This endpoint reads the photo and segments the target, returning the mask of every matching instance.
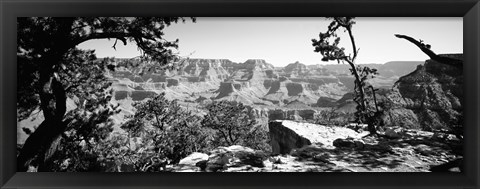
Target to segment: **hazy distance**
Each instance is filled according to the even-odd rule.
[[[276,17],[198,17],[196,24],[190,21],[171,25],[165,29],[165,38],[169,40],[179,39],[178,54],[183,57],[217,59],[229,59],[235,62],[244,62],[248,59],[263,59],[275,66],[283,66],[298,61],[305,64],[323,64],[320,53],[315,53],[311,44],[311,39],[318,38],[319,32],[325,32],[331,20],[321,17],[296,18]],[[383,63],[391,61],[423,61],[429,58],[415,46],[407,41],[394,37],[394,34],[404,34],[419,39],[432,46],[432,50],[438,54],[449,53],[463,53],[463,19],[459,17],[387,18],[357,17],[353,30],[359,53],[356,63]],[[112,47],[114,40],[91,40],[79,45],[80,49],[95,49],[98,57],[131,58],[142,55],[133,42],[125,45],[118,43],[115,51]],[[341,43],[347,50],[347,52],[351,52],[351,45],[346,35],[339,35],[343,37]]]

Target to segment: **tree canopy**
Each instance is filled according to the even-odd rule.
[[[53,17],[22,17],[17,19],[17,51],[18,77],[17,114],[19,120],[27,117],[35,109],[40,108],[45,119],[35,131],[28,137],[19,154],[17,164],[18,171],[26,171],[31,162],[37,162],[39,168],[46,164],[50,158],[44,154],[54,154],[56,150],[54,141],[59,141],[66,129],[75,123],[76,119],[68,118],[66,103],[67,97],[75,100],[78,109],[82,109],[86,115],[101,115],[99,108],[105,108],[114,111],[114,107],[105,107],[111,96],[106,90],[109,86],[109,82],[104,78],[103,74],[106,69],[114,69],[105,61],[97,61],[93,51],[85,51],[76,49],[77,45],[88,40],[101,39],[114,39],[112,48],[116,48],[118,40],[124,44],[131,42],[135,43],[144,54],[143,59],[155,62],[158,68],[168,68],[172,67],[177,58],[174,51],[178,46],[178,40],[170,41],[164,39],[163,29],[171,24],[186,20],[185,18],[175,17],[66,17],[59,18]],[[99,120],[107,121],[103,117]]]

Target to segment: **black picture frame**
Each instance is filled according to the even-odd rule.
[[[120,0],[114,1],[98,0],[0,0],[1,51],[0,76],[0,170],[0,187],[5,188],[473,188],[479,188],[479,117],[480,45],[480,0],[296,0],[176,0]],[[28,17],[30,16],[197,16],[239,16],[254,17],[275,16],[290,17],[329,16],[408,17],[463,17],[464,42],[465,105],[465,172],[460,173],[316,173],[150,173],[34,173],[16,172],[16,69],[16,17]]]

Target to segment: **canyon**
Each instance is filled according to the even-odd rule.
[[[354,79],[349,73],[349,66],[344,64],[308,65],[297,62],[289,64],[284,67],[275,67],[264,60],[258,59],[250,59],[242,63],[238,63],[225,59],[183,59],[178,62],[175,69],[169,70],[158,69],[155,65],[143,62],[139,59],[115,59],[110,63],[115,65],[115,70],[107,73],[113,82],[114,100],[122,105],[124,115],[133,113],[130,103],[137,101],[141,101],[153,95],[165,92],[167,98],[178,101],[184,107],[198,110],[200,114],[202,107],[212,101],[227,100],[232,101],[238,101],[253,107],[257,118],[264,123],[269,120],[312,120],[318,112],[334,105],[354,90]],[[400,77],[413,71],[417,66],[423,63],[414,61],[398,61],[382,64],[361,64],[378,70],[379,74],[374,78],[369,80],[369,83],[378,88],[391,88]]]
[[[106,75],[112,82],[113,96],[112,103],[119,103],[122,111],[112,117],[119,126],[125,121],[125,116],[134,114],[133,103],[143,101],[155,95],[165,92],[167,98],[178,101],[181,106],[202,115],[205,105],[213,101],[222,100],[232,100],[241,102],[252,107],[260,125],[267,128],[272,152],[264,152],[241,146],[220,147],[205,153],[196,152],[184,158],[176,165],[169,165],[168,171],[191,172],[205,171],[210,172],[224,171],[229,172],[315,172],[319,171],[360,172],[400,172],[461,171],[463,158],[463,95],[463,75],[462,70],[430,60],[423,62],[391,62],[383,64],[364,64],[379,71],[379,75],[367,82],[379,89],[376,94],[378,101],[389,102],[389,106],[382,118],[385,124],[378,132],[386,136],[382,138],[368,137],[368,132],[355,130],[345,125],[327,125],[307,123],[312,120],[322,111],[333,108],[337,111],[352,112],[356,110],[353,100],[353,79],[349,74],[348,66],[342,64],[328,65],[306,65],[296,62],[283,67],[275,67],[263,60],[252,59],[242,63],[237,63],[224,59],[186,59],[179,62],[177,69],[167,70],[158,69],[154,63],[143,62],[139,59],[113,59],[110,63],[115,65],[115,71],[107,71]],[[17,143],[22,144],[26,137],[23,128],[33,130],[43,119],[42,112],[36,112],[28,119],[18,122]],[[67,99],[67,110],[76,109],[71,99]],[[443,55],[463,60],[462,54]],[[118,126],[114,129],[123,132]],[[127,171],[120,167],[118,171]]]

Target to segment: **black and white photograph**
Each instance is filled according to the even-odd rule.
[[[17,24],[17,147],[17,172],[376,172],[464,172],[464,90],[463,17],[17,17]]]

